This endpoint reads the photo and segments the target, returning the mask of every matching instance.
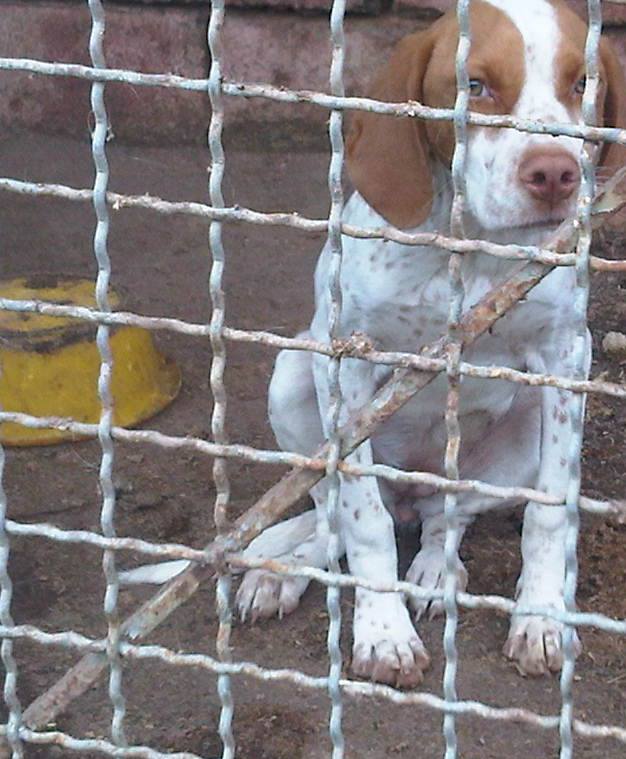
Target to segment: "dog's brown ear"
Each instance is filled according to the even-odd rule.
[[[399,228],[416,227],[426,219],[430,212],[433,198],[432,177],[423,122],[411,117],[398,117],[358,111],[352,118],[347,140],[347,168],[354,186],[369,204],[390,223]],[[374,83],[369,95],[378,100],[393,102],[405,102],[409,100],[422,100],[422,83],[434,43],[433,35],[427,31],[413,34],[403,39],[396,47],[388,63]]]
[[[604,108],[603,125],[609,127],[626,128],[626,76],[619,57],[608,40],[602,38],[600,52],[602,63],[606,72],[607,82],[607,90]],[[600,166],[603,167],[602,175],[608,178],[620,168],[626,164],[626,146],[614,143],[610,144],[606,143],[600,161]]]

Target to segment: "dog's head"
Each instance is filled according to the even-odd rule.
[[[491,114],[505,114],[545,122],[582,123],[582,95],[585,83],[584,51],[587,27],[561,0],[475,0],[471,5],[472,44],[467,65],[470,82],[470,110]],[[580,180],[579,161],[581,139],[524,133],[511,129],[470,126],[465,172],[467,184],[467,209],[484,229],[493,229],[558,223],[574,212]],[[347,143],[347,167],[356,189],[379,214],[400,229],[419,226],[429,215],[433,198],[432,161],[450,166],[455,144],[453,127],[450,121],[430,121],[357,112],[353,117]],[[376,99],[393,102],[415,100],[432,107],[453,108],[456,97],[455,55],[458,43],[458,25],[454,14],[446,14],[427,30],[403,38],[375,82],[370,95]],[[598,94],[598,120],[601,125],[626,127],[626,80],[619,61],[608,40],[602,39],[600,47],[600,86]],[[598,160],[604,175],[626,163],[626,147],[605,145]]]

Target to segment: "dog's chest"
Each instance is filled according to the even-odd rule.
[[[446,332],[453,290],[448,273],[449,255],[436,249],[379,243],[369,244],[363,251],[360,245],[357,253],[347,252],[342,271],[342,332],[346,337],[355,332],[365,332],[380,350],[415,351],[439,338]],[[460,290],[463,302],[462,310],[465,314],[492,289],[504,281],[511,268],[510,262],[500,261],[486,255],[477,254],[463,260]],[[512,359],[512,354],[518,352],[524,339],[532,339],[533,328],[525,331],[505,340],[508,347],[502,356],[503,346],[497,336],[509,332],[504,321],[489,341],[495,358]],[[531,322],[541,321],[541,317],[534,305],[528,302],[524,307],[526,320],[532,316]]]
[[[446,332],[453,290],[448,272],[450,254],[440,248],[425,246],[410,246],[381,240],[344,237],[341,276],[342,305],[341,332],[346,338],[355,332],[365,333],[379,349],[414,352],[441,337]],[[573,273],[562,269],[551,274],[521,303],[506,317],[498,322],[486,338],[479,341],[481,358],[487,363],[520,366],[526,353],[545,338],[546,328],[570,316]],[[466,313],[492,289],[501,285],[519,263],[480,253],[463,254],[461,271],[462,311]],[[317,307],[313,330],[322,339],[326,338],[325,330],[329,309],[328,280],[330,253],[326,248],[321,255],[316,274]],[[355,192],[346,208],[346,221],[361,227],[384,227],[384,221]],[[446,209],[433,215],[419,231],[432,232],[445,227]],[[539,244],[543,235],[538,230],[517,230],[518,244]],[[504,238],[494,242],[510,242]]]
[[[342,298],[341,332],[346,338],[355,333],[365,334],[379,350],[417,352],[446,333],[452,290],[448,272],[450,254],[437,248],[406,246],[391,242],[344,238],[341,284]],[[559,324],[571,317],[572,272],[561,269],[550,274],[529,296],[463,353],[463,359],[476,365],[509,367],[524,370],[528,368],[528,357],[533,353],[558,350]],[[445,376],[440,376],[402,409],[373,436],[376,459],[395,465],[437,470],[442,460],[446,437],[444,416],[447,388]],[[509,382],[464,378],[461,385],[460,412],[463,446],[469,449],[478,444],[491,427],[510,410],[519,387]],[[462,265],[463,313],[467,312],[491,290],[506,280],[517,263],[482,254],[464,254]],[[317,339],[326,340],[329,308],[328,281],[329,251],[322,254],[317,272],[317,308],[312,330]],[[391,373],[390,367],[372,366],[376,386],[382,385]]]

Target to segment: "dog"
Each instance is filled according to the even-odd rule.
[[[468,62],[471,110],[550,122],[582,123],[581,106],[585,80],[584,49],[587,27],[561,0],[475,0],[471,5],[472,44]],[[565,219],[574,215],[580,183],[580,139],[470,126],[466,164],[466,235],[501,243],[539,244]],[[347,167],[355,190],[345,207],[343,221],[363,228],[391,226],[406,230],[448,233],[452,199],[450,166],[455,143],[452,123],[356,112],[347,137]],[[465,376],[460,389],[460,476],[502,486],[531,487],[565,499],[568,477],[568,450],[572,433],[571,394],[553,387],[535,387]],[[343,237],[341,336],[363,333],[380,349],[416,352],[445,333],[449,306],[448,253],[440,249],[406,246],[393,242]],[[405,578],[427,590],[444,589],[444,494],[423,487],[340,475],[340,547],[351,573],[377,582],[398,580],[394,521],[421,520],[421,545]],[[573,373],[575,272],[563,266],[553,271],[517,306],[463,354],[468,362],[571,377]],[[408,688],[418,685],[430,660],[402,595],[356,588],[351,671],[357,676]],[[455,59],[459,31],[454,14],[448,12],[427,29],[401,39],[373,85],[371,97],[390,102],[418,101],[432,107],[451,108],[456,98]],[[269,389],[269,420],[281,449],[311,455],[328,434],[328,357],[303,351],[283,351],[278,355]],[[439,376],[383,425],[346,460],[361,465],[381,463],[402,469],[444,474],[446,377]],[[523,565],[517,588],[517,604],[564,609],[566,510],[530,502],[525,507],[521,546]],[[253,541],[245,553],[322,568],[327,567],[327,483],[322,481],[310,491],[316,509],[274,526]],[[513,615],[504,651],[523,674],[536,675],[559,670],[563,660],[562,623],[548,617]],[[280,577],[258,569],[246,572],[236,598],[241,618],[280,616],[295,609],[309,581],[305,578]],[[393,370],[348,357],[341,362],[342,424],[368,402]],[[606,39],[601,40],[598,110],[604,125],[626,126],[626,82],[615,53]],[[512,262],[478,253],[463,256],[464,312],[507,277]],[[330,248],[323,248],[315,275],[315,314],[304,336],[328,343]],[[458,543],[472,518],[488,509],[516,504],[474,493],[458,493]],[[600,170],[608,173],[626,162],[623,147],[598,148]],[[413,602],[415,618],[442,612],[442,603]],[[467,576],[456,546],[457,588],[466,588]],[[591,336],[586,337],[586,371],[591,361]]]

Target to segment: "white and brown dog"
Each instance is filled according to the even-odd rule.
[[[560,0],[475,0],[471,5],[472,45],[468,63],[472,110],[539,120],[581,123],[586,25]],[[470,127],[466,168],[467,194],[466,230],[470,236],[503,243],[538,244],[565,218],[574,214],[580,179],[580,140],[523,133],[514,130]],[[450,167],[454,143],[452,124],[359,113],[353,117],[347,144],[347,163],[356,190],[345,207],[344,221],[363,227],[379,228],[389,223],[404,229],[448,232],[452,197]],[[564,497],[568,478],[567,453],[571,435],[570,394],[550,387],[533,388],[498,380],[464,378],[461,389],[460,476],[499,485],[528,486]],[[417,352],[445,332],[449,297],[446,251],[345,237],[343,243],[341,333],[365,333],[382,349]],[[397,559],[393,520],[416,514],[422,522],[421,545],[406,578],[426,589],[443,587],[445,529],[442,493],[365,478],[342,478],[340,499],[341,539],[351,573],[380,582],[397,580]],[[498,365],[565,376],[572,374],[574,272],[563,267],[550,274],[526,299],[465,353],[465,359],[479,365]],[[408,688],[420,682],[429,660],[402,596],[356,589],[352,667],[355,674]],[[459,32],[454,14],[446,14],[429,29],[402,39],[376,81],[370,95],[384,101],[416,100],[430,106],[451,108],[456,94],[454,62]],[[269,413],[280,448],[310,455],[325,439],[328,402],[328,359],[315,353],[281,352],[270,385]],[[447,379],[439,376],[347,459],[442,474],[446,436],[444,417]],[[565,510],[530,502],[526,507],[522,540],[523,569],[518,584],[518,603],[563,608]],[[252,543],[247,553],[325,568],[327,555],[326,486],[323,481],[311,491],[317,509],[270,528]],[[504,651],[525,673],[536,674],[559,669],[562,663],[561,623],[549,618],[514,616]],[[266,617],[293,611],[306,587],[306,579],[282,578],[257,570],[247,572],[236,597],[241,617]],[[341,363],[342,422],[368,403],[391,369],[348,358]],[[601,84],[598,105],[605,125],[626,125],[626,84],[615,54],[604,39],[600,49]],[[510,262],[478,253],[463,258],[466,311],[510,272]],[[330,251],[323,249],[316,272],[316,311],[306,336],[328,342],[328,271]],[[507,503],[465,492],[458,497],[459,535],[476,514]],[[608,146],[599,159],[606,170],[626,161],[626,149]],[[441,611],[441,604],[417,604],[416,616]],[[468,575],[457,559],[459,587],[465,587]]]

